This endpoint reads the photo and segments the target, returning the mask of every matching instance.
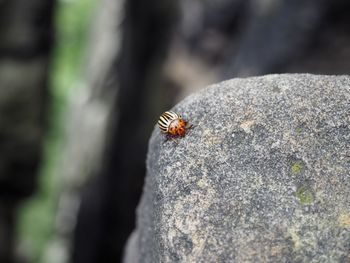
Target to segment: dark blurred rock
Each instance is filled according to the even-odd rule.
[[[54,1],[38,0],[13,0],[0,2],[0,117],[0,262],[13,262],[12,251],[13,247],[15,215],[19,201],[33,193],[35,188],[37,168],[39,164],[45,126],[45,118],[47,94],[47,81],[49,57],[49,52],[52,40],[52,13]]]
[[[329,2],[325,0],[312,0],[307,2],[300,0],[291,1],[287,0],[277,0],[275,1],[253,1],[249,9],[249,16],[240,37],[239,45],[233,44],[224,70],[226,77],[239,76],[251,76],[272,73],[284,72],[288,65],[297,59],[302,56],[315,39],[315,35],[318,30],[325,15]]]
[[[37,168],[39,161],[44,129],[44,121],[43,116],[44,110],[44,102],[46,95],[45,86],[47,59],[41,58],[36,58],[29,61],[7,60],[0,60],[0,83],[1,87],[0,96],[0,182],[0,198],[7,199],[20,199],[31,194],[34,191]]]
[[[180,97],[202,87],[202,83],[210,84],[234,77],[250,76],[274,73],[299,73],[303,72],[321,74],[349,74],[350,62],[349,48],[350,38],[348,32],[350,21],[348,14],[350,9],[350,2],[345,0],[311,0],[306,2],[301,0],[292,1],[288,0],[274,0],[270,1],[250,0],[219,0],[213,1],[185,0],[179,2],[181,9],[181,14],[176,31],[170,53],[175,55],[169,57],[167,64],[167,77],[181,90],[185,90]]]
[[[147,175],[142,199],[138,209],[137,227],[127,247],[125,263],[140,262],[332,262],[345,262],[349,260],[350,240],[350,149],[350,78],[345,76],[288,75],[270,75],[262,77],[231,80],[217,84],[189,97],[173,108],[196,126],[183,138],[179,139],[178,145],[171,141],[165,142],[164,136],[156,127],[150,140],[147,163]]]
[[[52,13],[54,0],[49,0],[45,1],[41,0],[5,0],[0,2],[0,33],[1,37],[0,50],[0,57],[6,57],[10,59],[16,59],[20,60],[27,59],[33,59],[37,56],[46,55],[49,51],[51,46],[52,26]]]
[[[84,137],[74,129],[70,135],[75,149],[75,155],[69,155],[69,163],[73,159],[77,159],[78,163],[69,166],[73,169],[68,172],[74,177],[84,179],[75,187],[81,192],[81,182],[85,182],[75,230],[72,261],[78,263],[119,262],[128,236],[134,227],[135,217],[134,211],[139,199],[145,173],[145,160],[148,139],[158,114],[168,106],[164,95],[166,91],[163,84],[162,69],[171,30],[177,10],[176,2],[160,0],[146,2],[138,0],[124,1],[105,0],[103,4],[104,12],[104,19],[107,23],[96,25],[97,31],[106,32],[107,26],[107,38],[102,39],[109,48],[107,59],[110,63],[105,63],[99,52],[92,49],[92,54],[97,57],[92,65],[98,69],[102,64],[104,70],[91,68],[88,73],[90,77],[91,86],[87,92],[89,99],[79,111],[77,121],[72,127],[78,126]],[[101,113],[102,121],[100,125],[91,117],[90,113]],[[92,41],[100,40],[98,33],[94,35]],[[112,13],[116,6],[120,9],[117,13]],[[91,121],[92,126],[88,126],[86,121]],[[80,121],[80,116],[84,116]]]

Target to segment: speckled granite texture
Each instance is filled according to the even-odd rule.
[[[320,76],[304,74],[288,74],[229,80],[209,87],[185,99],[173,108],[196,126],[177,144],[172,141],[164,142],[164,136],[156,126],[150,141],[147,162],[147,175],[143,196],[137,211],[137,227],[129,241],[124,262],[330,262],[350,262],[350,76]]]

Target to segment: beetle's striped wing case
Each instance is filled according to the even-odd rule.
[[[170,111],[165,111],[160,117],[158,121],[158,125],[161,130],[162,131],[166,133],[168,132],[168,129],[171,122],[177,119],[180,119],[181,117],[181,116],[174,112]]]

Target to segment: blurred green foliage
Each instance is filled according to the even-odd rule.
[[[21,207],[19,213],[18,232],[20,246],[29,256],[32,262],[44,262],[43,254],[45,253],[46,246],[52,236],[61,183],[59,174],[57,174],[57,168],[60,163],[62,155],[62,146],[64,131],[65,111],[70,93],[78,83],[82,82],[82,64],[84,57],[89,32],[97,0],[61,0],[56,4],[55,19],[55,43],[52,55],[49,89],[50,89],[50,107],[47,117],[49,127],[44,148],[43,160],[39,174],[38,190],[35,196]]]

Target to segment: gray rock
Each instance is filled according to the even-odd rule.
[[[297,75],[270,75],[262,77],[229,80],[209,87],[187,98],[173,109],[196,126],[177,144],[172,141],[164,142],[164,136],[156,126],[150,141],[147,163],[147,175],[142,199],[138,209],[137,227],[127,247],[125,262],[344,262],[350,260],[350,92],[350,76],[318,76],[305,74]]]

